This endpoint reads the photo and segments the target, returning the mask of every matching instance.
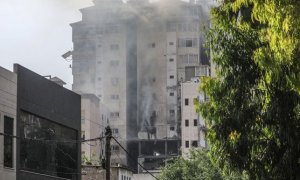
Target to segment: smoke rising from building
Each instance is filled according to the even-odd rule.
[[[201,4],[189,3],[178,0],[163,0],[151,3],[146,0],[130,0],[125,3],[120,0],[95,0],[95,6],[82,9],[82,21],[72,24],[74,49],[73,54],[73,73],[74,79],[73,90],[80,93],[89,93],[97,95],[109,109],[111,113],[110,124],[113,129],[117,129],[118,135],[124,144],[130,141],[137,141],[141,139],[178,139],[180,126],[178,123],[180,118],[180,96],[179,85],[181,81],[189,81],[201,64],[201,43],[200,39],[203,34],[200,27],[208,23],[208,16],[204,9],[208,8],[207,4]]]

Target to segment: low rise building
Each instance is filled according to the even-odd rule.
[[[81,161],[80,154],[81,145],[80,134],[81,130],[80,117],[80,106],[81,100],[79,95],[21,66],[15,63],[13,73],[0,67],[0,130],[1,134],[0,139],[0,180],[32,180],[36,179],[43,180],[57,180],[65,179],[80,180]]]

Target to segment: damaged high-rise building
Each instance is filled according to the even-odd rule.
[[[208,5],[199,0],[186,2],[178,0],[163,0],[152,2],[145,0],[130,0],[126,2],[119,0],[94,0],[94,6],[86,8],[80,10],[82,14],[82,20],[72,24],[74,49],[72,53],[73,61],[72,71],[74,79],[73,84],[73,90],[79,93],[94,94],[108,107],[110,112],[109,123],[116,138],[142,163],[150,162],[146,168],[155,169],[157,165],[162,163],[166,158],[176,156],[180,153],[180,133],[181,111],[180,84],[200,75],[204,68],[209,71],[209,59],[205,53],[205,49],[203,45],[204,29],[208,27]],[[136,169],[136,162],[130,160],[116,143],[112,142],[112,162],[128,165]],[[144,152],[144,147],[151,148]],[[158,141],[162,146],[155,145]]]

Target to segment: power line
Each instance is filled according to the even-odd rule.
[[[89,139],[83,140],[54,140],[38,139],[28,138],[12,135],[0,132],[0,135],[5,136],[11,137],[13,138],[27,140],[31,141],[44,142],[50,142],[71,143],[80,143],[94,141],[98,141],[98,140],[102,141],[105,137],[105,136]]]
[[[116,138],[112,136],[112,140],[113,138],[117,144],[125,151],[128,156],[129,157],[133,160],[137,162],[138,165],[142,168],[149,174],[157,180],[160,180],[150,172],[143,166],[134,158],[133,158],[129,152],[115,139]]]

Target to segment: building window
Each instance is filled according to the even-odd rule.
[[[196,54],[187,54],[183,55],[179,55],[179,62],[185,64],[193,64],[191,65],[199,64],[199,62],[198,55]]]
[[[113,94],[115,95],[111,95],[111,99],[114,100],[118,100],[119,99],[119,95],[117,94]]]
[[[198,47],[197,38],[186,38],[184,39],[179,39],[178,42],[178,46],[181,47]]]
[[[117,60],[114,60],[110,61],[110,66],[113,67],[117,67],[119,65],[119,61]]]
[[[78,161],[78,145],[76,142],[81,138],[77,138],[78,132],[75,130],[61,125],[45,119],[22,111],[20,115],[20,169],[43,174],[60,177],[66,179],[72,179],[74,173],[78,173],[77,165]],[[65,167],[63,168],[53,168],[51,164],[57,167]],[[39,139],[39,141],[33,141],[28,139]],[[40,143],[49,141],[50,139],[51,143]],[[68,155],[68,158],[65,156]]]
[[[170,79],[174,79],[174,75],[172,75],[171,74]]]
[[[119,50],[119,45],[117,44],[112,44],[111,46],[110,44],[110,49],[113,51]]]
[[[85,122],[85,110],[81,110],[81,123],[84,124]]]
[[[85,131],[81,131],[81,139],[84,140],[85,140]]]
[[[198,124],[198,120],[196,119],[194,119],[194,126],[197,126]]]
[[[198,141],[192,141],[191,146],[194,147],[198,147]]]
[[[120,131],[116,128],[113,128],[112,131],[113,134],[118,134],[119,132]]]
[[[174,96],[174,92],[170,92],[169,96],[170,94],[170,96]]]
[[[177,27],[176,23],[170,22],[168,22],[167,25],[167,32],[176,32],[176,25]]]
[[[155,48],[156,44],[155,46],[155,43],[150,43],[146,46],[149,48]]]
[[[119,151],[119,146],[117,145],[112,145],[111,147],[112,151]]]
[[[174,45],[174,42],[169,42],[170,47],[171,46]]]
[[[169,62],[173,62],[174,60],[175,59],[171,58],[170,57]]]
[[[6,116],[4,116],[4,135],[5,133],[4,140],[4,166],[12,168],[13,166],[13,132],[13,123],[14,119]]]
[[[189,148],[189,141],[185,141],[185,147],[188,148]]]
[[[189,120],[187,118],[185,121],[185,127],[188,127],[189,125]]]
[[[171,131],[174,131],[175,129],[174,125],[173,127],[172,125],[170,128]]]
[[[111,112],[110,115],[113,119],[114,118],[119,117],[119,112]]]
[[[119,78],[112,78],[111,81],[112,85],[116,86],[117,85],[119,84]]]
[[[187,98],[185,98],[185,105],[188,106],[189,104],[189,99]]]
[[[174,117],[175,115],[175,110],[169,110],[170,117]]]

